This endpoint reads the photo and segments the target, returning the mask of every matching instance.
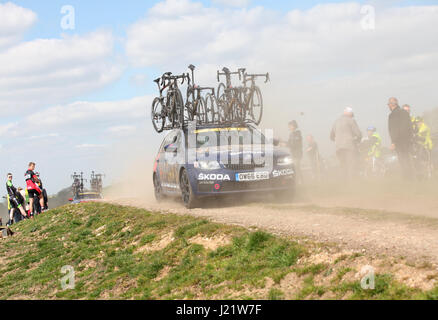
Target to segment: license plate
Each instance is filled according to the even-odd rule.
[[[269,172],[249,172],[247,173],[240,173],[236,174],[236,181],[251,181],[264,180],[268,180],[269,178]]]

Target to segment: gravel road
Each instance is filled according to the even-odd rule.
[[[330,188],[321,193],[321,189],[303,188],[293,202],[288,201],[278,202],[268,196],[261,201],[259,197],[244,200],[240,198],[205,201],[202,209],[186,210],[178,200],[158,203],[149,196],[145,198],[113,198],[111,201],[121,204],[134,206],[165,213],[187,214],[198,217],[205,217],[217,222],[264,229],[278,234],[305,237],[321,242],[335,243],[347,248],[381,254],[425,260],[438,264],[438,199],[432,191],[428,194],[418,193],[419,186],[399,190],[389,189],[384,192],[376,187],[372,193],[369,189],[346,189],[341,192]]]

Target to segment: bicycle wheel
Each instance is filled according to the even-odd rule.
[[[205,102],[206,116],[206,122],[209,123],[213,123],[219,119],[218,103],[217,102],[216,96],[210,93],[208,93],[205,98]]]
[[[250,120],[252,120],[257,125],[259,125],[262,119],[263,113],[263,101],[262,94],[259,88],[260,87],[255,87],[251,92],[249,96],[249,104],[247,104],[249,111],[248,109]]]
[[[167,118],[171,128],[175,128],[181,126],[183,123],[182,118],[183,120],[184,114],[184,107],[183,102],[182,95],[179,89],[177,89],[168,92],[167,99],[168,103],[167,110],[169,110]]]
[[[184,124],[184,103],[182,94],[180,90],[178,89],[175,91],[176,95],[176,106],[175,110],[177,115],[177,123],[179,127],[182,127]]]
[[[186,105],[184,109],[185,109],[183,115],[185,121],[193,121],[194,117],[194,113],[193,94],[189,87],[187,93]]]
[[[226,96],[224,93],[217,101],[217,118],[219,122],[224,122],[229,121],[228,105],[227,101]]]
[[[163,104],[162,99],[161,99],[157,97],[153,100],[151,114],[151,119],[154,127],[157,132],[160,133],[163,131],[166,119],[164,115],[165,106]]]
[[[217,92],[217,96],[216,97],[218,101],[224,94],[226,90],[226,87],[224,83],[220,83],[218,86]]]
[[[232,117],[232,121],[244,122],[246,117],[246,112],[244,104],[241,100],[240,94],[240,90],[234,89],[232,93],[233,96],[231,105],[229,111],[231,111]]]
[[[195,104],[196,108],[195,115],[195,119],[197,122],[197,124],[202,124],[206,123],[207,119],[207,117],[205,105],[204,101],[201,96],[200,98],[196,100]]]

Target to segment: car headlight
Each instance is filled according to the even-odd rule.
[[[277,163],[277,165],[284,166],[293,164],[293,160],[292,157],[288,156],[284,157],[278,158]]]
[[[197,168],[204,170],[216,170],[221,168],[219,162],[217,161],[197,161],[195,162],[194,163],[194,167]]]

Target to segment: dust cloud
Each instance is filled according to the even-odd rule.
[[[115,143],[109,153],[105,154],[105,159],[103,161],[111,174],[111,180],[109,183],[109,187],[104,190],[104,197],[110,200],[125,198],[135,198],[145,202],[155,202],[152,178],[154,160],[159,147],[160,139],[164,138],[164,135],[156,135],[155,139],[148,137],[143,133],[139,138],[124,139],[124,142]]]

